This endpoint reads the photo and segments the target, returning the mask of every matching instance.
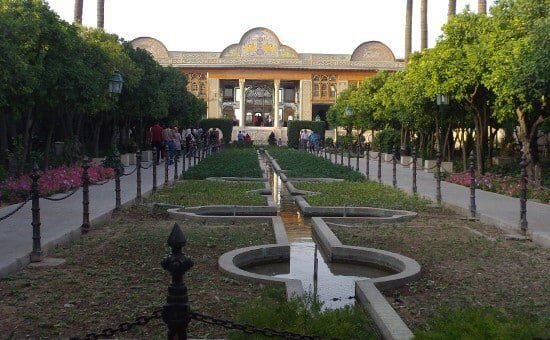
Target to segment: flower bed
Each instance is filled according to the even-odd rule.
[[[59,167],[40,172],[40,178],[38,182],[40,195],[47,196],[67,191],[74,188],[82,185],[82,168],[79,166],[63,166]],[[11,204],[23,201],[27,198],[30,191],[32,181],[28,173],[16,179],[8,180],[0,184],[0,204]],[[92,184],[110,178],[114,177],[114,170],[100,165],[91,165],[88,171]]]
[[[509,176],[501,175],[491,173],[487,173],[476,177],[476,188],[505,195],[512,197],[519,197],[521,190],[520,179]],[[528,198],[538,200],[544,203],[550,203],[550,191],[542,188],[529,185],[527,195]],[[470,187],[470,176],[469,172],[463,172],[448,175],[445,180],[452,183]]]

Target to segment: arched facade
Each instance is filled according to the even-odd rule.
[[[396,71],[404,68],[404,60],[398,60],[388,46],[378,41],[368,41],[361,44],[350,54],[329,54],[299,53],[291,47],[284,44],[274,32],[264,27],[256,27],[244,33],[238,43],[229,44],[222,52],[194,52],[168,51],[160,41],[146,37],[136,39],[131,43],[134,47],[147,49],[160,64],[177,68],[188,76],[188,90],[207,101],[208,118],[233,117],[235,125],[242,127],[246,125],[275,128],[287,126],[288,120],[313,120],[316,113],[324,120],[326,110],[335,100],[340,92],[372,76],[379,70]],[[270,96],[257,96],[259,89]]]

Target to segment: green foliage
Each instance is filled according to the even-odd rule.
[[[205,131],[207,131],[211,128],[216,128],[220,130],[223,135],[223,142],[227,145],[231,141],[231,137],[233,129],[233,121],[230,119],[223,119],[207,118],[209,119],[204,119],[199,122],[199,126]]]
[[[289,301],[285,301],[283,289],[265,288],[260,298],[249,302],[240,310],[236,318],[237,322],[250,324],[260,327],[266,327],[278,330],[318,336],[324,338],[353,339],[373,339],[377,338],[376,334],[372,329],[365,313],[357,306],[347,306],[343,308],[334,310],[328,309],[322,309],[322,305],[311,296],[297,297]],[[263,339],[263,337],[234,332],[230,335],[230,339]]]
[[[393,153],[393,147],[399,145],[400,139],[400,134],[392,128],[385,128],[376,134],[373,140],[372,144],[373,150],[377,151],[380,150],[385,153]]]
[[[108,153],[103,161],[103,165],[114,169],[119,169],[122,173],[124,169],[124,167],[120,158],[120,153],[117,146],[118,135],[117,130],[113,132],[114,137],[112,140],[110,149]]]
[[[227,182],[204,180],[186,180],[182,182],[179,182],[175,185],[161,190],[153,194],[147,201],[153,202],[172,204],[187,206],[220,205],[256,205],[261,206],[266,205],[266,199],[262,196],[256,193],[250,193],[249,191],[263,188],[262,183],[252,182]]]
[[[294,183],[295,187],[299,189],[315,192],[320,194],[310,195],[306,197],[310,204],[316,206],[360,206],[393,209],[399,209],[415,211],[420,211],[425,210],[430,201],[415,196],[411,196],[400,190],[371,181],[365,181],[360,183],[346,181],[342,182],[322,183],[312,183],[298,182]]]
[[[352,170],[345,166],[333,164],[329,161],[306,152],[288,148],[271,148],[267,151],[275,158],[282,169],[287,171],[287,175],[290,177],[337,178],[344,179],[351,181],[364,181],[365,177],[360,173]]]
[[[214,154],[201,162],[183,174],[184,179],[203,179],[209,177],[253,177],[257,178],[261,177],[261,171],[257,154],[255,148],[226,148],[223,152]]]
[[[288,128],[287,132],[288,140],[288,147],[295,148],[299,148],[299,143],[300,131],[304,129],[310,130],[320,134],[321,136],[321,140],[324,140],[324,138],[326,127],[326,123],[322,121],[319,122],[315,121],[309,121],[293,120],[288,122]]]
[[[524,314],[511,316],[507,315],[502,311],[494,308],[486,307],[488,308],[472,308],[456,311],[445,311],[438,316],[431,324],[429,329],[425,331],[420,331],[415,334],[415,339],[483,339],[541,339],[550,337],[550,319],[537,319]]]

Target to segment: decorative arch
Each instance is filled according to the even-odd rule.
[[[257,27],[246,32],[241,38],[239,43],[230,45],[223,50],[220,56],[222,58],[254,58],[285,59],[298,59],[299,57],[298,53],[292,48],[282,44],[276,34],[272,31],[266,28],[261,27]]]
[[[154,38],[148,37],[140,37],[131,41],[131,44],[134,49],[140,48],[148,51],[156,60],[169,58],[168,50],[164,44],[160,41]]]
[[[351,57],[351,61],[390,61],[395,62],[395,56],[392,51],[388,46],[381,42],[377,41],[369,41],[361,44],[355,49]]]

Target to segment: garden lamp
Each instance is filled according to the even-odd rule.
[[[109,92],[112,94],[121,94],[124,81],[122,76],[119,70],[115,70],[112,76],[110,77],[109,82]]]

